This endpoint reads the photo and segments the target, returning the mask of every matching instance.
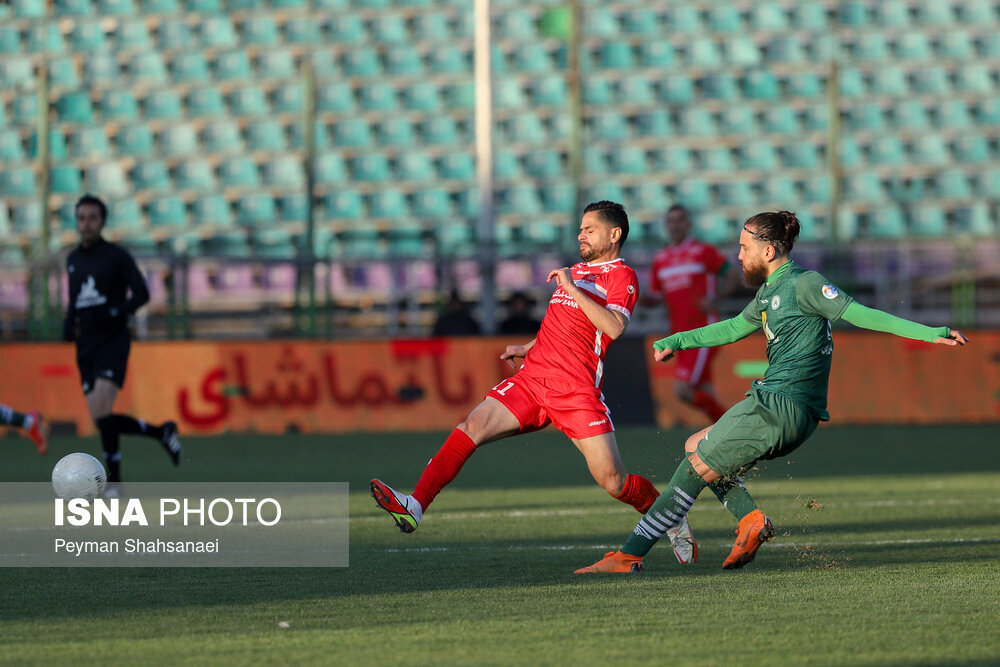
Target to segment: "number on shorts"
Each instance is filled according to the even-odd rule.
[[[501,383],[494,387],[493,390],[500,395],[504,396],[507,391],[515,385],[512,381],[508,381],[505,383]],[[501,384],[505,385],[500,389]]]

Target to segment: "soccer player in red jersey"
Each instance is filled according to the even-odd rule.
[[[726,258],[713,246],[698,240],[691,235],[691,221],[687,208],[676,203],[668,210],[665,223],[671,244],[654,254],[651,272],[650,286],[653,296],[647,299],[654,304],[657,296],[661,297],[668,310],[672,333],[699,328],[718,321],[716,299],[735,290],[735,274]],[[712,347],[680,351],[676,355],[674,391],[680,400],[702,411],[715,423],[725,411],[715,394],[711,376],[711,361],[716,352]]]
[[[436,495],[454,478],[478,446],[514,435],[540,430],[551,423],[570,438],[586,459],[591,475],[610,495],[644,513],[659,495],[650,480],[627,472],[619,454],[609,410],[601,390],[607,347],[625,331],[639,295],[636,273],[619,257],[630,227],[623,206],[603,200],[586,206],[578,235],[581,263],[551,271],[547,281],[557,283],[536,338],[525,345],[509,345],[500,357],[515,362],[524,359],[519,371],[490,390],[482,402],[455,428],[421,474],[412,495],[401,494],[376,478],[369,486],[378,505],[390,514],[403,533],[413,532]],[[676,554],[681,563],[694,561],[695,547],[683,524],[670,537],[677,541]]]

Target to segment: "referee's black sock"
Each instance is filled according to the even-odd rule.
[[[117,429],[120,434],[135,434],[144,435],[159,440],[163,440],[163,430],[162,426],[156,426],[128,415],[120,414],[112,414],[104,419],[112,419],[117,426]]]
[[[104,458],[108,473],[107,482],[121,482],[120,467],[121,454],[119,449],[120,433],[115,415],[108,415],[99,419],[95,422],[100,432]]]

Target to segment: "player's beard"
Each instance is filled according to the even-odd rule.
[[[765,283],[768,275],[766,265],[762,264],[752,265],[743,264],[743,279],[745,286],[753,288],[757,288]]]
[[[590,262],[595,259],[602,256],[608,249],[599,249],[588,245],[581,247],[580,256],[581,259],[586,262]]]

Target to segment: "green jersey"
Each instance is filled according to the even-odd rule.
[[[817,272],[805,270],[790,260],[770,276],[770,282],[761,286],[754,298],[742,312],[743,319],[763,329],[767,343],[768,368],[763,378],[755,381],[755,386],[784,396],[798,403],[821,420],[828,420],[827,404],[828,386],[833,350],[832,323],[838,320],[853,300]]]

